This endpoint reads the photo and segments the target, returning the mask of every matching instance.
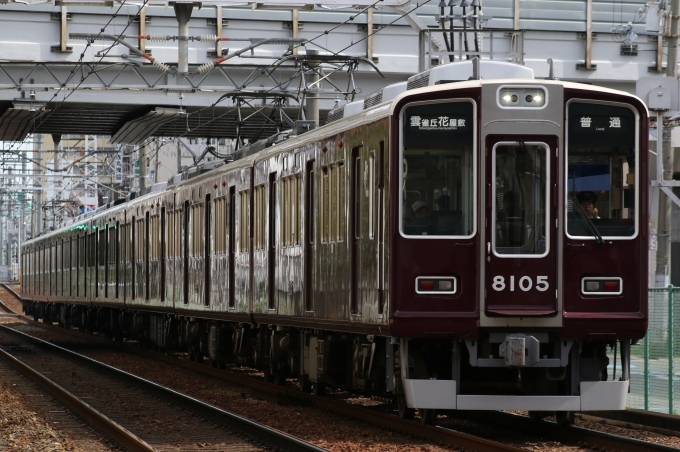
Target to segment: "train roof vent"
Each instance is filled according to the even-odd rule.
[[[178,183],[181,182],[182,178],[182,173],[179,173],[172,176],[168,179],[168,183],[169,185],[173,185]]]
[[[343,117],[345,118],[359,113],[363,111],[364,103],[363,99],[359,101],[357,101],[345,104],[344,109],[344,113]]]
[[[383,94],[383,90],[381,89],[371,94],[365,99],[364,100],[363,109],[367,109],[376,105],[380,104],[382,101]]]
[[[389,85],[375,92],[370,94],[364,101],[364,109],[367,109],[377,105],[391,100],[407,90],[407,82],[400,82],[393,84]]]
[[[427,71],[413,76],[408,79],[408,89],[413,89],[428,86],[465,81],[471,79],[473,72],[473,65],[472,61],[462,61],[441,65],[433,68]],[[511,63],[485,60],[479,60],[480,73],[481,79],[534,79],[534,69]],[[426,82],[423,80],[427,78]]]
[[[168,185],[167,182],[159,182],[152,185],[149,192],[154,192],[159,191],[166,187]]]
[[[344,108],[342,107],[340,108],[336,108],[329,112],[329,113],[326,120],[326,124],[328,124],[343,118],[344,114]]]
[[[428,71],[418,74],[408,78],[407,85],[407,90],[410,90],[427,86],[429,85],[430,71],[429,69]]]
[[[407,90],[407,81],[389,85],[382,89],[382,101],[385,102],[391,100],[395,98],[400,94]]]
[[[183,176],[183,180],[191,179],[214,169],[224,164],[223,160],[217,160],[215,161],[210,161],[196,167],[190,168],[185,172]],[[159,185],[161,183],[153,185]],[[150,191],[155,191],[154,189]]]

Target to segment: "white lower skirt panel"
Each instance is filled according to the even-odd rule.
[[[404,379],[403,382],[407,406],[411,408],[440,409],[456,409],[456,381],[452,380],[434,380]]]
[[[580,382],[581,402],[581,411],[618,410],[626,410],[627,397],[629,386],[629,381],[600,381],[598,382]]]
[[[580,411],[581,399],[579,396],[514,396],[492,395],[459,395],[457,398],[457,410],[520,410],[543,411]]]
[[[452,380],[430,380],[404,379],[403,383],[407,406],[411,408],[472,410],[519,410],[542,411],[588,411],[611,410],[624,410],[626,406],[629,381],[580,382],[581,396],[515,396],[493,395],[457,395],[457,382]]]

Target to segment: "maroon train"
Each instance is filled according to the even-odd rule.
[[[162,349],[187,349],[193,360],[207,358],[217,367],[236,359],[264,369],[266,376],[280,383],[297,376],[303,389],[323,393],[327,386],[396,397],[402,417],[419,408],[423,421],[431,421],[436,409],[515,409],[567,413],[579,410],[624,409],[628,390],[630,345],[645,335],[647,327],[647,256],[648,116],[644,103],[628,93],[556,80],[533,79],[533,70],[509,64],[484,61],[444,64],[367,98],[364,110],[307,133],[275,139],[243,149],[239,159],[211,168],[201,168],[173,183],[77,219],[67,227],[25,242],[22,253],[22,289],[25,311],[37,319],[104,333],[113,338],[131,337]],[[623,371],[616,378],[608,370],[607,346],[618,347]]]

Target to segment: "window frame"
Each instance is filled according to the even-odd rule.
[[[638,110],[632,105],[625,103],[609,101],[604,101],[592,99],[573,98],[566,102],[565,111],[565,126],[564,179],[566,185],[569,181],[568,174],[569,166],[568,162],[569,156],[569,108],[571,103],[584,103],[613,106],[627,108],[633,112],[635,118],[634,149],[636,163],[635,168],[635,215],[634,221],[635,229],[634,234],[627,236],[608,236],[602,235],[602,239],[611,241],[616,240],[634,240],[640,235],[640,205],[641,205],[640,192],[640,115]],[[598,240],[593,236],[574,236],[569,234],[567,220],[568,222],[568,187],[565,186],[564,192],[563,223],[564,231],[567,238],[575,240]]]
[[[407,103],[401,108],[398,119],[399,129],[399,153],[398,155],[399,167],[397,179],[397,192],[398,214],[399,234],[403,239],[426,240],[457,240],[473,238],[477,233],[478,223],[477,219],[478,215],[478,205],[481,201],[478,198],[478,186],[479,182],[478,169],[478,162],[479,158],[477,130],[478,129],[477,112],[477,104],[473,98],[459,98],[457,99],[445,99],[434,101],[420,101]],[[472,107],[472,148],[471,152],[472,168],[472,178],[471,182],[472,190],[472,195],[470,203],[472,207],[471,217],[472,221],[471,233],[467,235],[409,235],[404,233],[404,217],[403,178],[404,164],[403,166],[404,154],[404,120],[406,111],[413,106],[441,104],[444,103],[470,103]]]
[[[550,202],[551,198],[550,194],[551,188],[551,150],[549,145],[544,142],[533,141],[523,143],[528,146],[538,146],[544,148],[546,161],[545,168],[545,193],[544,220],[545,228],[544,232],[546,244],[544,253],[540,254],[499,254],[496,250],[496,220],[497,202],[492,202],[490,223],[491,249],[495,257],[502,258],[525,258],[530,259],[543,258],[549,255],[550,251]],[[519,145],[516,141],[500,141],[495,143],[491,152],[491,162],[490,162],[492,174],[491,181],[491,200],[497,200],[496,183],[496,153],[499,146]]]

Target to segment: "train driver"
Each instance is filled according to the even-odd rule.
[[[413,203],[412,208],[414,213],[413,224],[415,225],[426,226],[430,224],[430,210],[426,203],[420,200]]]
[[[597,199],[597,195],[592,191],[582,191],[577,194],[577,199],[580,205],[588,217],[592,219],[600,219],[598,210],[595,206]]]

